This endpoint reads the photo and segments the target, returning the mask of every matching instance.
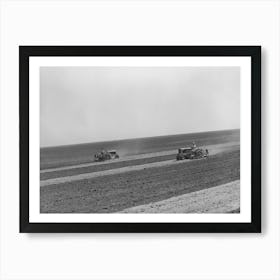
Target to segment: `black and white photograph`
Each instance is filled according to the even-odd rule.
[[[240,67],[40,67],[40,213],[234,213],[240,213]]]
[[[60,1],[0,0],[0,253],[0,280],[232,280],[280,280],[280,94],[280,0],[231,0],[219,1],[215,0],[89,1],[67,0]]]
[[[259,133],[257,122],[251,123],[252,117],[258,118],[258,60],[261,50],[257,47],[90,47],[21,47],[21,92],[29,95],[29,108],[25,107],[26,99],[22,98],[21,135],[25,135],[29,131],[28,142],[21,141],[22,159],[28,160],[28,164],[22,166],[21,209],[23,223],[40,224],[42,231],[52,231],[51,226],[57,230],[76,224],[74,231],[127,232],[164,231],[245,231],[245,227],[258,222],[259,199],[257,170],[260,166]],[[25,154],[27,142],[29,146],[29,158]],[[24,78],[28,66],[28,85]],[[253,225],[248,231],[260,230]],[[257,165],[251,165],[252,158]]]

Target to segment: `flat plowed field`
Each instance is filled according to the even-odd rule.
[[[147,204],[129,208],[122,211],[124,213],[230,213],[240,213],[240,180],[235,181],[218,186],[197,191],[177,196],[157,202]]]
[[[198,146],[214,145],[232,142],[239,142],[240,134],[240,130],[224,130],[226,131],[203,132],[186,134],[162,136],[144,138],[121,140],[73,145],[54,147],[46,147],[40,149],[40,166],[41,170],[56,168],[61,168],[65,166],[85,164],[92,163],[95,153],[105,149],[110,150],[114,149],[118,151],[121,159],[136,155],[137,156],[144,154],[161,152],[175,150],[190,144],[195,141]]]
[[[94,172],[98,172],[108,170],[121,168],[131,166],[141,165],[150,163],[166,161],[167,160],[171,160],[175,158],[175,151],[173,154],[169,155],[154,157],[142,158],[133,160],[121,161],[116,160],[115,162],[110,162],[110,164],[97,164],[85,167],[79,167],[62,170],[42,173],[40,177],[42,181],[43,180],[54,178],[58,178],[62,177],[88,173]]]
[[[113,174],[102,175],[80,180],[75,180],[57,184],[49,185],[40,188],[40,208],[42,213],[109,213],[121,211],[128,208],[159,201],[173,197],[213,187],[240,179],[240,153],[235,144],[232,148],[217,150],[209,159],[189,161],[184,161],[179,164],[171,164],[153,167]],[[120,167],[114,167],[110,164],[111,170]],[[89,171],[98,173],[101,170],[93,171]]]
[[[176,156],[177,150],[173,150],[169,151],[159,152],[137,155],[131,156],[116,160],[110,160],[102,162],[95,162],[84,164],[77,165],[73,166],[66,166],[59,168],[46,169],[41,171],[40,178],[42,182],[49,179],[66,177],[69,176],[76,176],[74,175],[93,173],[100,172],[110,170],[122,169],[126,167],[138,166],[142,165],[153,166],[153,163],[158,163],[162,162],[164,166],[164,162],[169,161],[170,163],[174,163]],[[220,152],[231,151],[240,149],[239,143],[234,142],[232,143],[227,143],[216,145],[210,145],[202,147],[205,149],[207,148],[212,156]]]

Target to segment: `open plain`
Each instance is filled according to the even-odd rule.
[[[57,147],[41,149],[40,200],[40,209],[41,213],[187,213],[238,213],[240,209],[239,201],[240,197],[240,151],[239,130],[186,134],[135,139]],[[178,148],[191,145],[194,140],[198,146],[209,150],[210,158],[176,161],[176,153]],[[108,149],[116,149],[120,154],[120,159],[101,162],[93,162],[93,154],[103,148]]]

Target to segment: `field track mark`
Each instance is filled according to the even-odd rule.
[[[127,161],[132,161],[138,159],[143,159],[162,156],[170,155],[174,154],[174,158],[177,151],[178,150],[168,150],[170,151],[166,151],[151,153],[136,155],[131,156],[122,158],[117,160],[110,160],[102,162],[94,162],[76,165],[66,166],[46,169],[40,170],[41,175],[43,173],[59,171],[73,169],[87,167],[98,165],[101,165],[113,163]],[[238,142],[228,142],[230,143],[219,144],[204,146],[202,147],[209,149],[210,155],[213,155],[226,150],[234,146],[238,146],[241,144]]]
[[[139,171],[125,172],[126,173],[97,177],[92,179],[88,179],[51,185],[40,188],[40,209],[41,213],[114,213],[132,207],[160,201],[200,190],[218,186],[240,179],[240,152],[237,150],[218,154],[205,160],[197,160],[188,162],[182,161],[182,164],[173,164],[163,167],[147,168]]]
[[[193,192],[156,202],[129,208],[123,210],[119,213],[231,213],[238,213],[240,212],[235,210],[240,207],[240,179],[232,182],[207,189],[202,190]]]
[[[57,171],[72,169],[87,167],[91,166],[102,165],[113,163],[121,162],[126,161],[132,161],[138,159],[143,159],[161,156],[176,154],[177,150],[171,150],[169,151],[165,151],[152,153],[136,155],[131,156],[122,158],[117,160],[109,160],[101,162],[94,162],[76,165],[60,167],[56,168],[46,169],[41,170],[40,173],[52,172]]]
[[[69,176],[56,178],[49,179],[40,181],[40,185],[41,187],[58,184],[69,182],[77,181],[86,179],[90,179],[102,176],[109,175],[119,174],[131,171],[137,171],[142,170],[146,168],[159,167],[167,166],[173,164],[181,164],[191,160],[176,161],[175,159],[173,160],[169,160],[158,162],[148,163],[146,164],[130,166],[112,169],[102,171],[87,173]],[[201,159],[204,160],[208,160],[206,159]]]

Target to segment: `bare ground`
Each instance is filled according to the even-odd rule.
[[[139,170],[134,170],[127,172],[119,173],[74,181],[70,181],[40,188],[40,209],[42,213],[111,213],[135,206],[146,204],[197,191],[210,188],[236,180],[239,180],[240,174],[240,159],[239,150],[230,151],[230,149],[212,156],[207,160],[184,161],[180,164],[170,164],[165,166],[151,167]]]
[[[95,166],[100,166],[117,163],[122,162],[132,161],[140,159],[144,159],[163,156],[174,155],[176,152],[176,150],[168,150],[170,151],[165,151],[150,153],[135,155],[123,157],[117,160],[114,159],[101,162],[93,162],[75,165],[65,166],[54,168],[44,169],[40,171],[41,174],[46,173],[57,171],[68,170],[80,168],[83,168]],[[94,159],[94,157],[92,157],[92,162]]]
[[[240,140],[240,130],[226,130],[224,131],[217,131],[203,132],[187,134],[171,135],[143,138],[118,140],[94,143],[88,143],[73,145],[53,147],[45,147],[40,149],[40,169],[42,170],[59,168],[72,166],[76,166],[82,164],[91,164],[93,160],[93,155],[104,148],[109,150],[113,149],[117,150],[121,158],[126,158],[134,155],[139,156],[137,155],[152,153],[175,150],[188,144],[196,141],[197,145],[202,146],[220,144],[238,141]]]
[[[176,151],[172,150],[173,151],[167,151],[147,154],[130,157],[115,161],[107,161],[99,163],[93,163],[85,165],[79,165],[74,168],[73,166],[53,169],[50,171],[46,172],[46,170],[42,172],[40,176],[41,180],[41,186],[45,186],[55,184],[85,179],[94,178],[100,176],[109,175],[131,171],[136,170],[141,170],[146,168],[163,166],[171,164],[178,164],[183,163],[175,161],[176,155]],[[217,145],[212,145],[204,147],[208,149],[211,156],[221,152],[237,150],[241,149],[240,148],[239,143],[232,142],[234,143],[229,143]]]
[[[66,177],[71,176],[89,173],[93,173],[100,172],[108,170],[113,169],[118,169],[126,167],[147,164],[157,162],[161,162],[169,160],[174,160],[175,156],[174,151],[172,151],[172,154],[152,157],[151,156],[144,158],[135,158],[134,160],[128,159],[129,160],[124,160],[106,161],[101,163],[91,164],[90,166],[82,167],[79,166],[75,168],[70,167],[72,168],[57,171],[49,172],[45,172],[40,174],[40,180],[43,181],[54,178]]]
[[[240,213],[239,205],[240,207],[240,182],[241,181],[237,180],[232,182],[218,186],[182,195],[174,197],[161,201],[124,209],[121,213],[230,213]]]

